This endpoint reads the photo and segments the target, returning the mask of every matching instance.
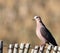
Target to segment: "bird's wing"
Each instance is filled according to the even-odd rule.
[[[58,45],[57,44],[54,38],[47,28],[46,27],[42,27],[40,30],[41,33],[44,38],[49,42],[54,45]]]

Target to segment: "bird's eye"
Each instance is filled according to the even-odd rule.
[[[38,18],[38,17],[37,16],[37,18]]]

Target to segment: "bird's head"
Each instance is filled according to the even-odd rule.
[[[40,16],[34,16],[33,20],[34,20],[38,22],[42,21]]]

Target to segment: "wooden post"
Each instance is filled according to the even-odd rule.
[[[47,48],[46,53],[50,53],[52,48],[52,45],[49,45]]]
[[[34,51],[34,53],[38,53],[39,49],[39,46],[35,46]]]
[[[9,44],[8,51],[8,53],[13,53],[13,44]]]
[[[0,40],[0,53],[3,53],[3,42],[4,41]]]
[[[19,53],[23,53],[24,51],[25,44],[23,43],[21,43],[19,47]]]
[[[31,49],[31,53],[34,53],[34,49]]]
[[[25,44],[25,46],[24,53],[28,53],[29,52],[30,44],[29,43]]]
[[[44,46],[40,46],[39,53],[43,53],[44,51]]]
[[[52,49],[54,50],[53,53],[57,53],[58,47],[59,46],[56,46]]]
[[[14,46],[14,50],[13,53],[18,53],[18,47],[19,47],[17,42]]]
[[[60,46],[58,46],[58,50],[57,53],[60,53]]]

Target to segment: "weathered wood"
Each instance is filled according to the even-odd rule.
[[[24,53],[28,53],[29,51],[30,45],[31,44],[27,43],[25,45]]]
[[[57,53],[60,53],[60,46],[58,46],[58,50]]]
[[[34,53],[38,53],[39,51],[39,46],[35,46],[34,51]]]
[[[13,53],[13,44],[9,44],[8,51],[8,53]]]
[[[46,53],[50,53],[52,48],[52,45],[49,45],[47,48]]]
[[[3,53],[3,42],[4,41],[0,40],[0,53]]]
[[[14,46],[14,48],[13,53],[18,53],[18,47],[19,47],[17,42]]]
[[[23,53],[24,51],[25,44],[23,43],[22,42],[19,46],[19,53]]]
[[[59,46],[55,46],[53,49],[53,53],[57,53],[58,47]]]
[[[43,53],[44,51],[44,46],[40,46],[39,53]]]
[[[60,53],[60,46],[55,46],[55,47],[51,45],[47,46],[43,47],[45,46],[35,46],[33,50],[33,47],[31,50],[30,45],[28,42],[27,44],[21,43],[19,46],[18,43],[15,44],[9,44],[8,51],[8,53],[51,53],[51,52],[54,53]],[[3,41],[0,41],[0,53],[3,53]],[[4,47],[5,47],[5,46],[4,45]],[[46,47],[46,48],[45,49],[45,47]],[[45,52],[45,51],[46,51],[47,52]]]
[[[34,53],[34,49],[31,49],[31,53]]]

